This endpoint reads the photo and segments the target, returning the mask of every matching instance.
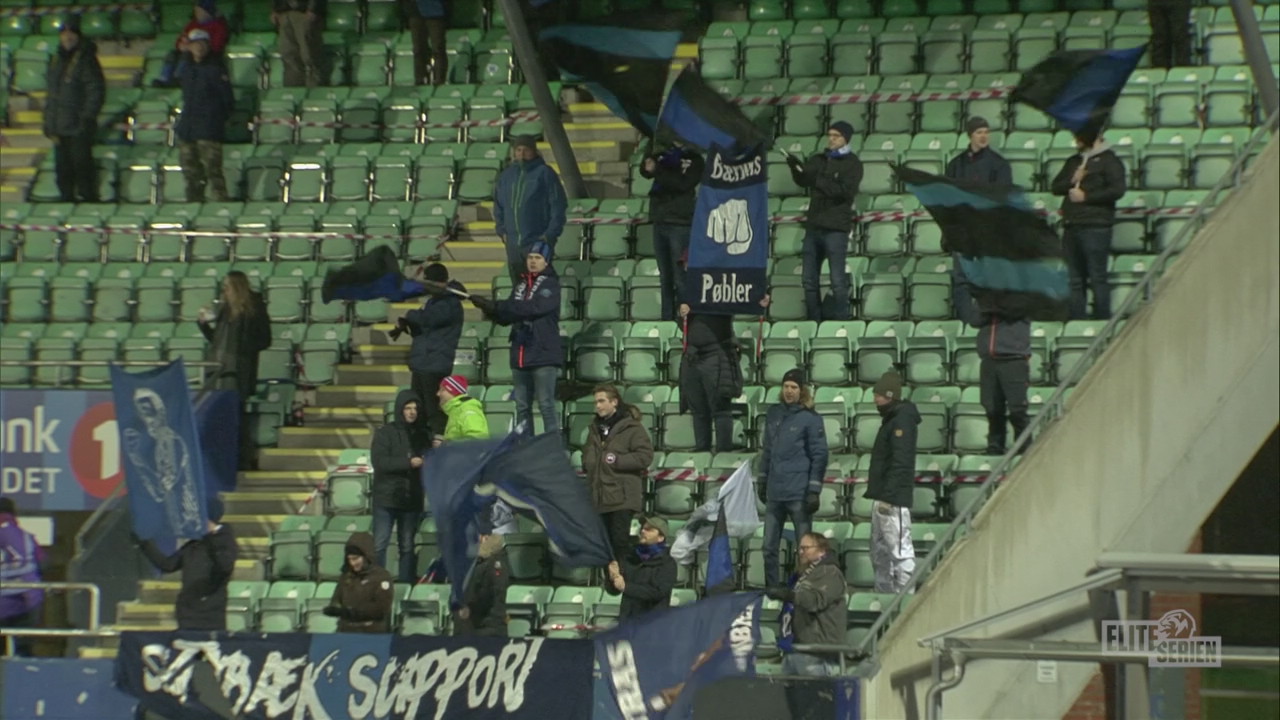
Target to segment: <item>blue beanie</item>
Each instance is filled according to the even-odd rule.
[[[551,262],[553,253],[551,246],[544,241],[540,240],[532,244],[526,251],[526,256],[535,253],[540,255],[549,263]]]

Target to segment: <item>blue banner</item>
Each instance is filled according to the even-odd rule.
[[[280,634],[251,636],[201,633],[126,632],[122,635],[115,668],[116,686],[140,700],[142,707],[168,717],[189,720],[230,717],[267,720],[285,718],[483,720],[586,720],[591,717],[593,646],[588,640],[566,640],[378,635],[328,635]]]
[[[138,701],[115,687],[112,682],[113,659],[76,660],[59,658],[4,658],[0,663],[0,718],[19,720],[42,718],[64,720],[135,720]]]
[[[112,390],[115,401],[120,444],[134,531],[141,539],[200,538],[207,533],[205,485],[201,450],[183,362],[179,359],[165,367],[132,374],[115,365],[111,367]]]
[[[766,160],[762,150],[757,149],[735,159],[722,148],[714,147],[709,154],[697,200],[690,238],[685,299],[693,311],[711,314],[764,314],[760,302],[767,291],[767,273],[769,225]]]
[[[754,675],[755,648],[760,641],[759,624],[762,596],[758,593],[734,593],[714,596],[688,606],[655,612],[624,623],[595,637],[597,659],[612,691],[619,712],[624,720],[687,720],[692,717],[694,699],[700,688],[728,676]]]

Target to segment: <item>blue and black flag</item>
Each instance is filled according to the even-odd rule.
[[[735,589],[735,575],[730,538],[728,533],[725,508],[722,506],[719,511],[713,534],[707,551],[708,555],[705,582],[705,595],[709,596],[722,593],[731,592]]]
[[[772,141],[769,135],[751,121],[739,107],[721,95],[704,80],[695,66],[691,64],[682,71],[668,93],[658,121],[658,142],[663,145],[673,139],[707,150],[718,146],[733,155],[761,146],[767,150]]]
[[[1051,116],[1083,142],[1091,146],[1104,127],[1125,84],[1146,50],[1146,44],[1135,48],[1119,50],[1072,50],[1055,52],[1025,73],[1012,93],[1012,100],[1030,105]]]
[[[959,264],[981,309],[1010,318],[1028,318],[1034,320],[1066,320],[1069,283],[1059,238],[1019,187],[979,186],[960,180],[941,177],[895,165],[895,172],[937,222],[951,250],[959,255]]]
[[[336,300],[359,300],[382,299],[401,301],[426,294],[426,287],[420,282],[406,278],[401,271],[400,262],[392,249],[386,246],[378,246],[358,260],[341,268],[327,271],[322,288],[322,301],[326,303]]]
[[[676,13],[649,13],[642,17],[625,18],[612,16],[607,23],[581,23],[553,26],[541,32],[539,38],[542,51],[559,67],[566,81],[584,83],[595,98],[646,136],[653,136],[673,58],[686,20],[684,15]]]

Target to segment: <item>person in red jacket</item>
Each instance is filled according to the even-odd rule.
[[[188,47],[190,33],[194,30],[202,30],[208,34],[209,54],[216,58],[220,57],[226,46],[229,38],[229,27],[226,18],[218,14],[215,0],[196,0],[191,19],[183,29],[175,43],[174,49],[167,54],[159,76],[151,83],[155,87],[177,87],[178,70],[190,60],[191,55]]]

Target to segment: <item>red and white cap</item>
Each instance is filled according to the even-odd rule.
[[[440,384],[440,387],[446,389],[455,395],[463,395],[468,393],[469,386],[466,377],[459,375],[452,375],[443,379]]]

